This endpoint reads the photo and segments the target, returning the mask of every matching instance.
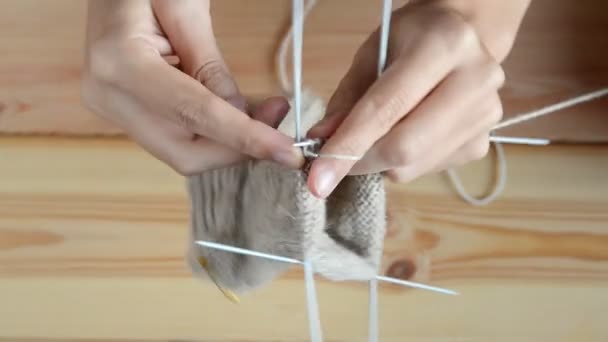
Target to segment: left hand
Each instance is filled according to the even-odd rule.
[[[505,78],[500,64],[485,47],[473,26],[459,13],[446,7],[422,3],[399,9],[393,13],[386,70],[376,81],[379,30],[369,37],[356,54],[353,63],[329,102],[326,117],[308,132],[310,138],[328,138],[321,153],[362,156],[362,160],[354,161],[320,158],[313,162],[309,176],[309,188],[314,195],[325,199],[345,175],[385,172],[394,181],[407,182],[427,173],[438,171],[484,157],[488,151],[490,130],[502,117],[502,106],[498,92]]]

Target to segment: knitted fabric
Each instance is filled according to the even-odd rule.
[[[386,226],[385,213],[385,191],[382,177],[378,174],[347,176],[326,200],[318,199],[309,192],[306,183],[306,167],[301,170],[289,170],[269,161],[251,160],[231,167],[208,171],[189,177],[187,182],[191,205],[191,238],[187,260],[194,274],[202,278],[212,278],[220,286],[238,293],[243,293],[267,284],[287,270],[288,264],[264,259],[205,248],[195,244],[195,240],[204,240],[312,262],[315,272],[333,281],[356,280],[369,280],[377,274],[381,257]],[[325,114],[325,106],[321,99],[305,91],[302,100],[302,126],[306,131]],[[278,128],[293,137],[293,112],[290,112]]]

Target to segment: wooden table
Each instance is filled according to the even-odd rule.
[[[79,95],[80,76],[83,66],[86,17],[86,2],[82,0],[2,0],[0,10],[0,133],[23,134],[116,135],[123,131],[82,108]],[[523,22],[513,50],[504,64],[506,83],[501,92],[506,117],[529,111],[572,97],[608,86],[608,0],[533,0]],[[290,21],[290,0],[211,0],[213,23],[219,46],[243,93],[248,97],[257,98],[280,94],[275,71],[275,51]],[[328,99],[349,66],[358,47],[379,24],[382,0],[320,0],[306,19],[302,61],[304,86]],[[551,116],[503,129],[499,134],[520,136],[543,136],[553,140],[585,142],[608,142],[608,120],[604,119],[608,102],[605,98],[562,111]],[[403,5],[404,0],[394,0],[394,6]]]
[[[302,275],[297,269],[234,306],[212,286],[192,279],[183,260],[187,239],[189,211],[183,179],[123,138],[89,138],[81,135],[116,134],[119,130],[82,109],[78,92],[83,54],[85,3],[81,0],[2,0],[0,10],[0,134],[41,135],[20,137],[0,136],[0,342],[135,341],[306,341],[307,332]],[[442,175],[430,175],[406,185],[390,185],[389,211],[390,225],[383,266],[383,273],[456,289],[462,295],[455,297],[382,285],[380,303],[381,341],[519,341],[608,341],[608,145],[531,147],[507,147],[509,178],[505,193],[489,207],[471,207],[457,198]],[[535,0],[524,22],[520,38],[505,65],[508,81],[502,93],[507,115],[535,108],[606,85],[608,77],[608,47],[606,43],[608,1],[602,0],[567,1]],[[273,52],[289,18],[289,1],[213,0],[215,30],[221,48],[245,94],[256,97],[278,92],[272,64]],[[346,69],[355,50],[378,21],[380,1],[358,0],[322,0],[306,22],[304,83],[327,98]],[[361,284],[320,281],[318,286],[323,324],[328,341],[366,341],[367,291]],[[521,127],[518,134],[550,136],[562,140],[607,141],[606,98]],[[492,157],[460,170],[467,188],[475,194],[487,189],[493,170]],[[48,133],[81,137],[49,137]]]
[[[6,138],[0,138],[0,341],[12,342],[37,341],[306,341],[307,332],[302,275],[297,269],[260,291],[245,297],[239,306],[228,302],[213,286],[191,279],[183,260],[188,228],[188,205],[183,180],[130,142],[119,139]],[[540,148],[507,148],[509,176],[507,189],[498,202],[482,208],[469,206],[454,195],[442,175],[430,175],[407,185],[390,185],[390,225],[384,261],[384,273],[456,289],[462,295],[455,297],[382,285],[380,303],[382,341],[608,341],[608,146],[552,146]],[[328,341],[364,341],[366,336],[367,288],[355,283],[332,283],[319,279],[318,288],[324,329]],[[459,170],[472,193],[483,192],[493,171],[492,156]]]

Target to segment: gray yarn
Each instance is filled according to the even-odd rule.
[[[205,248],[195,244],[194,240],[205,240],[301,260],[310,259],[316,273],[334,281],[373,279],[377,273],[381,259],[386,226],[384,181],[380,174],[348,176],[341,182],[327,200],[318,199],[309,192],[306,183],[306,170],[288,170],[275,163],[266,161],[248,161],[232,167],[208,171],[189,177],[187,183],[191,204],[191,238],[187,261],[195,276],[206,278],[206,270],[198,263],[198,257],[204,257],[214,274],[214,279],[222,286],[238,293],[249,291],[269,283],[288,269],[288,264],[264,259]],[[324,114],[325,108],[320,101],[309,93],[304,93],[302,113],[307,129]],[[289,113],[279,129],[289,134],[293,112]]]

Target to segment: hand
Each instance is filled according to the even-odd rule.
[[[250,117],[247,113],[247,105],[221,55],[213,34],[208,0],[140,1],[117,1],[91,0],[89,4],[85,67],[82,86],[83,101],[92,111],[116,124],[147,151],[183,175],[194,174],[205,170],[226,166],[248,158],[274,160],[288,167],[299,167],[302,162],[301,153],[292,146],[294,140],[274,129],[288,112],[288,103],[283,98],[272,98],[262,102]],[[165,58],[176,54],[182,69],[171,66]]]
[[[424,2],[399,9],[393,14],[386,70],[377,80],[377,62],[379,32],[375,32],[359,49],[349,70],[329,102],[326,117],[308,132],[310,138],[328,138],[321,153],[362,156],[361,160],[353,161],[322,158],[315,160],[311,167],[309,179],[310,190],[318,197],[326,197],[345,175],[385,172],[393,181],[404,182],[410,181],[426,173],[439,171],[483,157],[489,149],[489,131],[502,118],[502,107],[498,91],[504,81],[504,74],[498,62],[483,45],[475,29],[458,13],[449,8],[431,3]]]

